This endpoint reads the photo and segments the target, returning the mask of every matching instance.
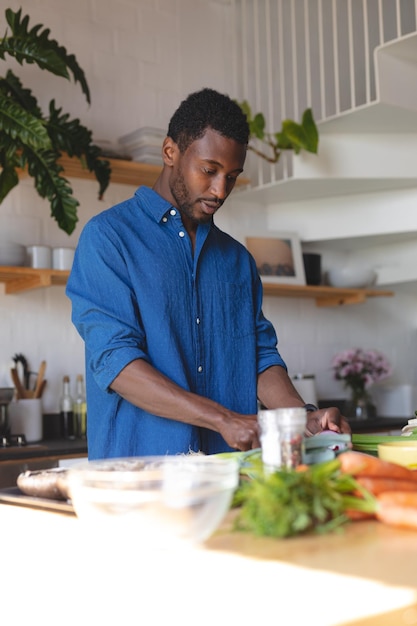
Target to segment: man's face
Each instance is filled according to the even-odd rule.
[[[224,137],[211,129],[207,129],[205,135],[191,144],[182,155],[175,143],[171,140],[173,148],[172,168],[169,183],[170,192],[178,208],[185,219],[195,224],[209,222],[231,192],[238,176],[242,172],[246,154],[246,146]]]

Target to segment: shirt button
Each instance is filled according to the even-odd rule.
[[[173,216],[177,215],[176,214],[176,210],[175,209],[171,209],[170,211],[170,215]]]
[[[197,317],[196,319],[196,323],[199,324],[200,324],[200,318]]]
[[[184,231],[179,231],[179,235],[182,239],[185,235]]]
[[[200,365],[198,368],[198,372],[201,373],[203,369],[204,368]]]
[[[168,219],[165,215],[162,219],[162,220],[165,224],[168,220]]]

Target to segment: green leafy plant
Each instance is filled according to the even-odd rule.
[[[256,464],[246,470],[251,479],[242,481],[234,496],[234,507],[240,507],[235,522],[235,530],[251,532],[258,536],[289,537],[309,532],[321,534],[332,531],[349,521],[347,511],[359,511],[373,514],[377,508],[374,496],[361,487],[354,477],[341,472],[339,459],[335,459],[309,466],[302,471],[290,469],[283,469],[267,474]]]
[[[238,103],[247,118],[250,132],[250,142],[247,148],[270,163],[277,163],[283,150],[293,150],[297,155],[302,149],[315,154],[318,152],[319,137],[317,127],[313,117],[312,109],[308,108],[303,112],[301,124],[289,119],[283,120],[281,131],[274,133],[266,132],[264,115],[260,112],[253,114],[249,104],[246,100]],[[269,151],[269,154],[258,148],[252,143],[255,138],[266,146]]]
[[[0,77],[0,203],[19,182],[18,169],[27,169],[29,175],[34,178],[35,187],[40,196],[48,200],[51,207],[51,215],[67,234],[72,234],[78,220],[77,213],[78,201],[73,197],[70,183],[62,176],[63,168],[58,161],[64,152],[79,159],[84,167],[93,172],[99,184],[99,199],[109,184],[111,171],[109,162],[101,157],[101,149],[92,142],[92,133],[76,119],[72,119],[56,106],[54,98],[50,101],[48,114],[43,113],[31,91],[24,88],[19,78],[9,69],[4,77]],[[20,64],[35,64],[41,69],[63,78],[79,83],[86,100],[90,105],[90,92],[84,73],[73,54],[68,54],[66,49],[50,38],[50,30],[39,24],[29,30],[29,17],[21,15],[21,9],[15,12],[8,8],[5,13],[8,26],[4,35],[0,40],[0,59],[5,60],[6,56],[12,57]]]

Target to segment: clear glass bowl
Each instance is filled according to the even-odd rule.
[[[208,538],[219,525],[230,507],[232,497],[239,481],[239,466],[237,460],[198,455],[177,455],[158,457],[133,457],[80,463],[71,467],[66,478],[68,491],[76,514],[80,519],[98,525],[104,524],[128,531],[133,529],[136,539],[148,547],[169,546],[179,542],[198,543]]]

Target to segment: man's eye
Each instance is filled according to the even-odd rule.
[[[217,172],[215,170],[207,168],[203,168],[204,173],[208,174],[209,175],[213,175]]]

